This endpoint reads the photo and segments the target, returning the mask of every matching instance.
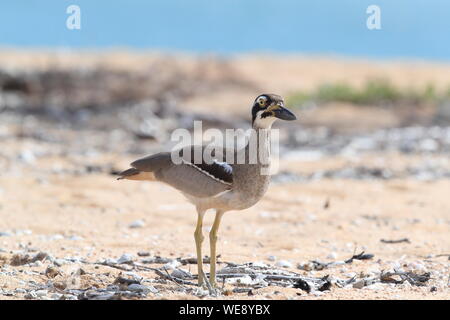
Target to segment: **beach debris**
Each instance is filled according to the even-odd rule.
[[[380,239],[380,242],[388,244],[406,243],[411,243],[409,239],[407,238],[401,238],[403,239],[394,240],[390,240]]]
[[[142,220],[135,220],[137,221],[133,221],[129,226],[129,228],[141,228],[145,226],[145,222]]]

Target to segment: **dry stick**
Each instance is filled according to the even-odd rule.
[[[93,263],[93,264],[106,266],[128,272],[131,271],[131,270],[125,267],[120,266],[115,264],[99,263]]]
[[[216,296],[216,294],[215,289],[214,291],[210,283],[208,278],[206,276],[203,270],[200,270],[203,278],[206,283],[206,285],[208,289],[210,295]]]
[[[407,238],[401,238],[403,239],[393,240],[389,240],[381,239],[380,242],[388,244],[393,244],[406,242],[404,243],[410,243],[410,240]]]
[[[167,269],[163,269],[165,270],[167,274],[164,273],[160,270],[161,269],[144,266],[140,264],[134,263],[133,265],[143,270],[149,271],[153,271],[158,275],[164,278],[172,281],[178,284],[193,285],[197,285],[194,283],[177,277],[171,276],[173,275],[168,274]]]
[[[264,278],[264,280],[294,281],[302,280],[314,282],[318,282],[322,280],[319,278],[315,278],[303,277],[299,275],[287,276],[289,275],[279,275],[267,274],[263,274]],[[231,274],[217,274],[216,276],[220,278],[220,277],[224,279],[229,278],[237,278],[245,276],[256,277],[256,275],[247,273],[235,273]]]

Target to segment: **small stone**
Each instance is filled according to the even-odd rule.
[[[269,256],[268,256],[267,260],[268,258],[268,260],[273,262],[276,261],[276,256],[272,255],[271,255]]]
[[[365,287],[364,288],[364,289],[375,290],[383,290],[385,288],[385,284],[384,286],[383,284],[378,282],[379,283],[376,283],[369,285]]]
[[[48,293],[48,291],[46,290],[39,290],[35,292],[37,296],[38,297],[42,297],[47,295]]]
[[[67,283],[64,281],[58,281],[53,283],[53,287],[60,290],[63,290],[67,288]]]
[[[12,234],[8,232],[0,232],[0,237],[8,237],[12,236]]]
[[[30,265],[34,267],[39,267],[43,265],[44,264],[40,261],[37,261],[31,264]]]
[[[79,276],[87,274],[86,273],[86,271],[84,269],[80,268],[75,272],[75,275]]]
[[[111,284],[109,285],[105,288],[109,291],[119,291],[120,289],[121,288],[117,285],[113,285]]]
[[[337,256],[336,252],[330,252],[332,253],[328,254],[326,258],[329,259],[335,260],[337,257]]]
[[[145,226],[145,222],[142,220],[137,220],[133,222],[129,225],[129,228],[141,228]]]
[[[49,235],[48,240],[52,241],[55,240],[60,240],[64,239],[64,236],[60,234],[55,234],[50,236]]]
[[[144,294],[147,294],[151,292],[153,293],[157,293],[158,291],[158,290],[151,286],[147,286],[139,284],[130,284],[127,288],[131,291],[140,292]]]
[[[363,279],[358,281],[354,283],[353,284],[353,288],[362,289],[365,285],[365,280]]]
[[[54,300],[60,300],[63,295],[58,293],[53,293],[50,298]]]
[[[180,262],[176,260],[173,260],[163,265],[163,268],[170,270],[174,270],[178,268],[181,264]]]
[[[36,293],[33,291],[31,291],[25,295],[25,299],[36,299],[38,297]]]
[[[308,263],[301,263],[297,265],[297,268],[301,270],[310,271],[314,270],[314,264],[310,262],[306,262]]]
[[[176,269],[171,273],[171,277],[172,276],[176,278],[184,279],[188,279],[192,278],[192,274],[185,270],[181,269]]]
[[[253,267],[266,268],[268,267],[268,265],[261,261],[256,261],[258,262],[253,262],[252,265]]]
[[[78,241],[83,240],[83,237],[75,235],[73,235],[68,238],[69,240]]]
[[[60,275],[60,271],[56,268],[52,266],[49,266],[45,271],[45,275],[49,278],[53,278],[59,275]]]
[[[24,162],[25,163],[30,164],[35,162],[36,161],[36,157],[32,151],[27,149],[25,150],[24,150],[19,154],[18,159]]]
[[[44,260],[48,258],[50,256],[47,253],[43,252],[39,252],[33,257],[31,262],[43,261]]]
[[[133,255],[131,254],[123,254],[117,261],[118,264],[131,263],[133,262]]]
[[[53,261],[54,265],[55,265],[59,267],[60,267],[66,263],[67,262],[63,259],[56,259]]]
[[[276,262],[275,266],[285,268],[290,268],[292,267],[292,263],[286,260],[280,260]]]

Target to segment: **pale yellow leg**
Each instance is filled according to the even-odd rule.
[[[204,239],[204,237],[202,233],[203,217],[204,217],[205,211],[197,210],[198,214],[197,224],[195,229],[194,236],[196,244],[197,261],[198,267],[198,285],[201,286],[204,284],[203,275],[203,266],[202,247],[202,243]]]
[[[223,211],[217,211],[216,214],[214,222],[210,232],[210,283],[212,287],[217,287],[216,280],[216,251],[217,233],[220,223],[222,217],[224,213]]]

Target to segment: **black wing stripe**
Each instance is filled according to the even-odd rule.
[[[225,163],[221,163],[215,162],[211,164],[202,163],[200,164],[195,164],[188,162],[184,162],[187,164],[192,166],[203,173],[212,178],[216,180],[225,184],[231,185],[233,181],[232,168],[231,166]]]

